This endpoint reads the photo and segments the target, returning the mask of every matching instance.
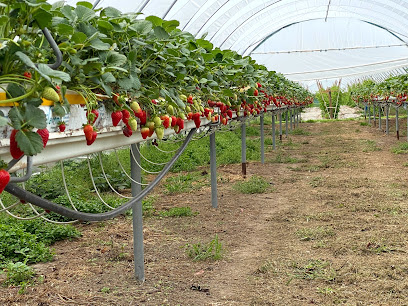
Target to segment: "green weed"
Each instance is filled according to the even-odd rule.
[[[403,142],[399,143],[391,149],[391,152],[397,154],[407,154],[408,152],[408,142]]]
[[[205,176],[205,182],[200,181],[201,177],[199,172],[195,172],[193,173],[188,173],[170,177],[165,180],[164,186],[166,190],[166,193],[170,194],[174,194],[193,191],[203,186],[208,183]]]
[[[193,213],[190,207],[173,207],[168,210],[162,211],[159,212],[159,216],[162,217],[180,217],[193,216],[197,214],[198,213]]]
[[[334,281],[336,277],[336,271],[331,267],[331,263],[327,261],[321,260],[310,260],[305,264],[301,264],[296,262],[292,263],[293,273],[291,274],[292,278],[309,280],[313,280]]]
[[[335,234],[334,230],[330,227],[318,226],[320,227],[310,228],[305,228],[297,230],[295,233],[299,238],[300,240],[305,241],[316,240],[334,236]]]
[[[246,194],[265,193],[268,189],[270,187],[270,183],[264,178],[260,176],[252,175],[248,180],[240,182],[238,182],[233,185],[233,189],[234,189],[242,193]]]
[[[21,286],[19,292],[20,294],[24,292],[27,285],[28,285],[32,282],[35,275],[34,271],[31,267],[27,266],[25,262],[19,262],[13,263],[11,262],[6,265],[4,270],[6,273],[6,279],[4,282],[4,286]]]
[[[302,135],[306,136],[311,135],[311,133],[301,128],[297,128],[293,129],[290,133],[290,134],[295,135]]]
[[[195,261],[208,260],[218,260],[222,258],[223,254],[223,248],[221,243],[219,240],[218,235],[215,235],[215,238],[210,241],[209,243],[205,244],[201,243],[189,244],[186,245],[186,251],[187,255]]]
[[[370,152],[379,151],[382,149],[378,147],[376,142],[372,140],[362,140],[363,148],[363,152]]]

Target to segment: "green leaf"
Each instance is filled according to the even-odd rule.
[[[19,147],[26,155],[28,155],[32,156],[37,154],[41,152],[43,148],[43,143],[42,139],[40,135],[34,132],[30,131],[25,131],[19,130],[16,134],[16,140]]]
[[[93,39],[90,43],[93,48],[98,50],[105,51],[106,51],[110,49],[110,45],[107,43],[102,42],[98,37],[97,39]]]
[[[117,81],[120,88],[124,90],[129,90],[133,88],[133,77],[131,76],[127,78],[122,78]]]
[[[144,20],[136,20],[133,24],[129,26],[130,29],[135,31],[143,35],[149,34],[153,27],[153,25],[150,21]]]
[[[38,71],[43,75],[45,75],[53,79],[59,79],[65,82],[69,82],[71,80],[70,75],[62,71],[56,70],[54,70],[47,65],[45,64],[39,64],[38,67]]]
[[[110,22],[103,20],[98,20],[97,23],[100,29],[101,28],[108,30],[113,30],[113,26]]]
[[[77,6],[80,5],[84,6],[90,9],[94,8],[93,7],[93,4],[89,2],[84,1],[80,1],[76,3]]]
[[[9,111],[8,116],[11,121],[12,126],[16,129],[21,129],[21,126],[23,122],[23,117],[18,107],[14,107]]]
[[[55,115],[61,117],[65,116],[66,113],[64,107],[59,103],[55,103],[53,108],[52,110]]]
[[[36,128],[41,129],[46,128],[46,116],[44,112],[40,109],[30,104],[28,104],[24,113],[24,120],[27,124]]]
[[[96,16],[94,11],[92,9],[85,7],[87,6],[78,5],[74,10],[77,15],[77,16],[80,21],[85,22],[89,21],[95,17]]]
[[[0,116],[0,126],[4,126],[7,125],[8,121],[8,119],[2,116]]]
[[[20,85],[13,83],[9,83],[7,87],[7,91],[8,95],[6,95],[10,98],[19,97],[25,94],[25,92],[24,88]]]
[[[35,107],[39,107],[43,102],[41,98],[31,98],[33,99],[29,99],[27,102],[27,104],[33,105]]]
[[[121,16],[123,14],[118,9],[111,7],[105,7],[101,12],[101,16],[104,16],[112,18],[116,18]]]
[[[81,32],[76,32],[73,36],[72,34],[71,40],[76,44],[82,44],[86,41],[87,37],[87,35]]]
[[[127,57],[124,55],[114,51],[110,51],[108,54],[107,58],[106,63],[112,66],[119,66],[119,67],[123,65],[127,62]]]
[[[69,36],[74,34],[75,32],[74,28],[71,26],[63,23],[59,23],[57,26],[57,28],[58,34],[63,35]]]
[[[210,42],[206,40],[202,39],[197,39],[196,42],[199,46],[207,50],[207,51],[211,51],[213,48],[213,44]]]
[[[165,31],[165,29],[160,26],[158,26],[153,29],[156,37],[159,39],[163,39],[164,40],[169,38],[169,34]]]
[[[52,14],[45,10],[41,8],[39,8],[35,13],[33,17],[34,17],[40,28],[49,27],[51,23],[52,18]]]
[[[161,26],[163,23],[163,19],[160,18],[156,16],[149,16],[144,19],[147,20],[153,23],[153,25],[157,26]]]
[[[168,21],[164,21],[162,25],[165,30],[169,32],[170,32],[177,28],[180,24],[180,22],[176,20],[172,20]]]
[[[114,77],[112,73],[109,72],[104,74],[103,73],[102,78],[103,82],[108,83],[112,83],[116,82],[116,78]]]

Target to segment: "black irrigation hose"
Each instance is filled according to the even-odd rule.
[[[55,70],[56,69],[62,64],[63,58],[62,54],[58,46],[47,28],[43,28],[42,31],[45,37],[49,43],[54,52],[56,59],[55,63],[51,64],[47,64],[50,68]]]
[[[42,198],[23,189],[14,184],[9,183],[4,190],[25,201],[33,204],[43,209],[52,211],[66,217],[83,221],[101,221],[113,218],[123,213],[132,207],[132,205],[145,197],[160,181],[167,173],[184,151],[191,140],[197,128],[193,128],[187,136],[183,144],[172,158],[152,182],[135,197],[123,205],[108,212],[95,214],[89,213],[85,213],[72,210]]]

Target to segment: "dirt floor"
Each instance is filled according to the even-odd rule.
[[[389,137],[375,127],[368,126],[362,121],[301,123],[300,128],[281,143],[275,151],[268,145],[265,165],[249,161],[248,176],[256,175],[265,177],[271,185],[267,193],[244,195],[233,189],[234,182],[243,180],[240,174],[241,165],[219,166],[219,209],[211,209],[210,186],[206,184],[198,190],[167,196],[162,189],[155,191],[159,199],[154,205],[157,210],[178,206],[189,206],[197,215],[183,218],[145,217],[144,224],[146,280],[142,285],[133,279],[131,216],[95,224],[78,226],[84,235],[79,239],[54,244],[56,255],[54,262],[36,265],[37,274],[44,279],[27,288],[25,294],[17,294],[19,288],[0,288],[0,305],[307,305],[311,304],[326,305],[338,304],[357,305],[408,305],[408,262],[407,258],[408,206],[407,155],[391,153],[391,148],[406,139],[396,140],[393,130]],[[186,244],[209,242],[217,234],[224,249],[223,259],[215,261],[194,261],[186,255]]]

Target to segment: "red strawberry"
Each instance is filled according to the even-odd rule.
[[[127,137],[128,137],[132,136],[133,132],[132,133],[132,129],[126,126],[126,127],[123,128],[123,134]]]
[[[159,118],[163,121],[162,125],[163,123],[164,128],[166,128],[166,129],[170,127],[170,120],[171,120],[169,116],[168,115],[164,115]]]
[[[208,100],[208,104],[210,107],[214,107],[216,104],[214,101],[210,100]]]
[[[191,104],[193,104],[193,98],[190,94],[187,99],[187,102]]]
[[[43,142],[43,145],[44,149],[48,141],[49,137],[49,131],[45,128],[46,129],[41,129],[37,130],[37,135],[38,133],[41,137]]]
[[[228,121],[229,120],[225,117],[224,116],[221,120],[221,123],[224,125],[226,125]]]
[[[30,72],[26,71],[25,71],[23,75],[26,79],[31,79],[32,78],[32,74]]]
[[[147,115],[146,111],[142,111],[142,116],[139,117],[140,121],[141,126],[142,125],[145,125],[147,120]]]
[[[177,118],[177,125],[179,126],[180,132],[183,128],[184,130],[184,120],[181,118]]]
[[[111,114],[111,115],[113,126],[117,126],[122,119],[123,115],[121,111],[116,111]]]
[[[126,125],[127,125],[130,118],[130,114],[128,110],[124,109],[123,111],[122,109],[122,120],[125,124]]]
[[[17,159],[21,158],[24,154],[24,152],[19,148],[17,143],[15,139],[16,133],[19,131],[15,129],[13,129],[13,130],[10,137],[10,152],[11,156],[15,159]]]
[[[9,182],[10,180],[10,175],[6,170],[2,169],[0,171],[0,194],[1,194]]]
[[[177,123],[177,118],[175,116],[171,116],[171,127],[174,127]]]
[[[60,122],[58,126],[60,132],[64,132],[66,128],[66,126],[64,122]]]
[[[262,86],[258,81],[257,86],[259,88],[263,87]]]
[[[92,125],[88,124],[84,126],[83,130],[87,141],[91,141],[92,139],[94,130]]]
[[[201,114],[197,112],[193,114],[192,119],[193,119],[197,129],[198,128],[199,128],[201,124],[200,115]]]
[[[141,134],[143,139],[146,139],[148,136],[150,132],[150,129],[147,127],[143,127],[141,130]]]
[[[88,146],[92,144],[96,139],[97,137],[97,133],[96,131],[92,131],[91,135],[91,139],[89,141],[87,138],[87,144]]]
[[[216,106],[218,107],[222,107],[224,104],[222,102],[218,101],[217,103],[216,101]]]
[[[230,117],[232,119],[233,114],[231,109],[227,110],[227,114],[229,118]]]
[[[258,90],[256,88],[254,91],[254,96],[258,96]]]

